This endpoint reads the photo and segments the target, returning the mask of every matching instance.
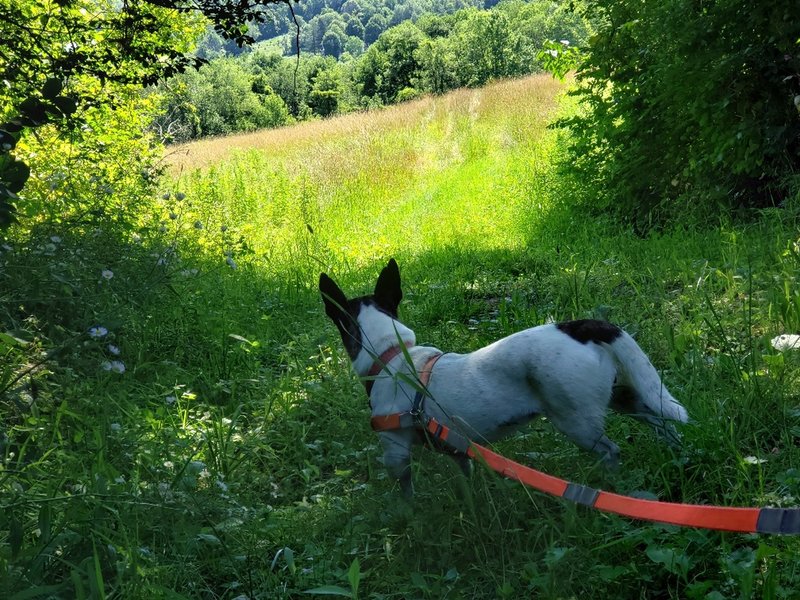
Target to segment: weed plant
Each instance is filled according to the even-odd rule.
[[[500,452],[557,476],[618,492],[681,502],[750,506],[800,505],[798,374],[800,351],[772,347],[775,336],[800,332],[800,248],[795,214],[766,211],[758,222],[697,229],[687,224],[643,238],[574,209],[575,182],[560,176],[555,166],[565,143],[547,124],[559,110],[560,85],[536,76],[329,122],[330,131],[270,145],[270,151],[242,149],[194,172],[184,167],[153,197],[134,229],[90,228],[72,237],[36,228],[9,236],[0,255],[0,405],[5,420],[0,443],[0,598],[291,598],[330,595],[355,598],[791,598],[800,593],[800,545],[795,538],[730,534],[632,521],[534,493],[480,468],[466,481],[448,458],[420,449],[414,464],[417,496],[407,505],[381,466],[376,436],[369,429],[366,396],[321,308],[316,285],[320,270],[333,274],[350,294],[370,292],[380,267],[393,255],[400,264],[406,292],[400,315],[423,343],[466,353],[512,332],[549,321],[590,316],[610,318],[634,334],[694,420],[682,429],[684,448],[674,453],[636,423],[611,416],[608,435],[621,443],[623,464],[619,472],[607,473],[542,420],[496,446]]]

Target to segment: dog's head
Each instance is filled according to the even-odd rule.
[[[322,272],[319,279],[319,288],[325,307],[326,312],[338,329],[345,347],[352,360],[356,362],[363,350],[373,357],[397,342],[398,336],[405,342],[414,343],[413,333],[397,321],[399,304],[402,299],[401,283],[399,269],[393,257],[382,270],[377,280],[373,294],[350,299],[349,300],[332,278]]]

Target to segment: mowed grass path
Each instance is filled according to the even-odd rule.
[[[503,82],[482,89],[457,91],[442,97],[429,97],[380,111],[354,114],[284,129],[203,141],[173,149],[169,158],[178,181],[176,186],[214,211],[220,223],[247,228],[248,236],[258,249],[274,254],[287,253],[295,265],[312,243],[305,235],[312,229],[315,262],[361,264],[393,252],[408,253],[450,245],[489,248],[518,246],[526,240],[524,222],[544,198],[534,184],[550,168],[546,158],[541,169],[536,161],[547,155],[554,136],[545,129],[558,107],[558,94],[564,87],[543,75],[520,80]]]

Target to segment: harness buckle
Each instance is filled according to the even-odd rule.
[[[416,392],[416,394],[410,410],[409,414],[416,419],[422,415],[424,411],[424,402],[425,392],[421,390]]]

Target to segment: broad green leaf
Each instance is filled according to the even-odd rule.
[[[63,83],[61,79],[53,77],[47,80],[44,85],[42,89],[42,94],[45,98],[49,100],[53,100],[60,93],[63,88]]]
[[[360,563],[356,556],[352,562],[348,571],[348,579],[354,596],[357,597],[361,578]]]

